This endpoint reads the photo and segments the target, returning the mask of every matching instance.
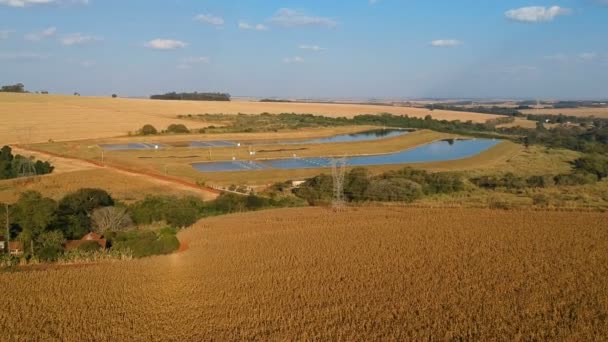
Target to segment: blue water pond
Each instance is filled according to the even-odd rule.
[[[485,139],[473,139],[471,140],[460,140],[440,141],[395,153],[363,156],[349,157],[345,159],[348,166],[360,166],[391,165],[443,161],[456,160],[471,157],[483,152],[499,144],[501,140]],[[234,161],[197,163],[192,165],[197,171],[204,172],[246,171],[268,169],[301,169],[322,168],[331,167],[331,158],[324,158],[314,157],[312,158],[295,158],[253,161]]]

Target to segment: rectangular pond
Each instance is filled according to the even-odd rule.
[[[139,150],[148,150],[161,149],[167,147],[161,144],[155,143],[128,143],[126,144],[105,144],[99,145],[103,150],[112,151],[118,151]]]
[[[361,166],[390,165],[457,160],[472,157],[485,151],[499,144],[501,140],[485,139],[474,139],[470,140],[459,140],[439,141],[396,153],[362,156],[349,157],[345,159],[347,166]],[[292,158],[268,160],[252,161],[211,162],[191,164],[195,169],[202,172],[246,171],[268,169],[306,169],[331,167],[331,158],[312,157],[310,158]]]
[[[411,131],[398,129],[376,129],[357,133],[336,135],[329,137],[304,140],[280,141],[252,142],[243,144],[248,146],[269,145],[306,144],[346,143],[351,142],[377,140],[391,138],[407,134]],[[104,144],[99,146],[103,149],[111,151],[146,150],[162,148],[166,148],[168,146],[155,143],[128,143],[124,144]],[[212,140],[208,141],[196,141],[184,142],[188,145],[172,145],[179,147],[188,146],[194,148],[238,147],[242,145],[238,142],[219,140]]]
[[[227,147],[238,146],[238,143],[233,142],[229,141],[192,141],[194,142],[190,142],[190,147],[196,148],[211,147]]]
[[[288,141],[278,143],[280,144],[315,144],[338,143],[343,143],[375,140],[384,139],[401,136],[411,132],[407,130],[395,129],[377,129],[362,132],[347,134],[337,135],[329,137],[295,141]]]

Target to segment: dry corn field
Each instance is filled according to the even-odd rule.
[[[13,341],[170,341],[233,340],[237,339],[286,340],[566,340],[588,341],[608,339],[608,216],[604,213],[570,213],[554,212],[380,208],[358,208],[336,213],[321,207],[258,212],[205,219],[179,236],[191,248],[179,254],[127,262],[30,272],[0,273],[0,287],[4,295],[0,319],[1,339]]]
[[[161,129],[173,123],[182,123],[191,128],[198,128],[208,126],[200,122],[176,119],[177,115],[215,113],[233,114],[242,113],[250,114],[291,112],[332,116],[345,116],[350,117],[361,114],[373,114],[387,112],[418,117],[423,117],[430,114],[436,119],[484,122],[498,116],[464,112],[434,111],[418,108],[367,105],[343,104],[285,103],[270,103],[237,101],[227,102],[173,101],[164,101],[141,99],[116,99],[110,98],[23,94],[0,94],[0,143],[24,143],[45,142],[49,140],[61,141],[122,136],[131,131],[135,131],[149,123]]]
[[[186,196],[196,196],[206,200],[215,199],[217,195],[204,190],[158,179],[109,169],[96,168],[94,169],[47,175],[33,179],[17,179],[0,181],[0,202],[13,203],[17,201],[22,193],[26,191],[37,191],[45,196],[60,200],[66,193],[76,191],[83,188],[98,188],[106,190],[116,199],[128,203],[144,199],[146,196],[163,195],[169,195],[181,197]]]

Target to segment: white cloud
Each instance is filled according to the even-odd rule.
[[[222,26],[224,23],[224,19],[220,17],[212,15],[213,14],[200,14],[195,17],[195,21],[196,20],[203,23],[216,26]]]
[[[88,5],[90,2],[90,0],[0,0],[0,5],[3,5],[11,7],[22,8],[37,5],[47,5],[51,4],[62,5]]]
[[[268,27],[266,25],[260,24],[253,25],[243,21],[240,21],[238,25],[239,29],[250,30],[264,31],[268,30]]]
[[[55,3],[55,0],[0,0],[0,5],[3,5],[11,7],[24,7],[32,5],[45,4]]]
[[[337,22],[330,18],[324,17],[314,16],[310,16],[300,11],[286,8],[282,8],[269,20],[273,23],[285,27],[312,26],[333,27],[337,26]]]
[[[532,6],[530,7],[524,7],[507,11],[505,15],[508,19],[521,22],[533,23],[544,22],[548,22],[553,21],[556,17],[572,13],[570,9],[557,6],[548,7],[538,6]]]
[[[185,48],[188,44],[184,42],[178,40],[166,39],[155,39],[145,43],[145,45],[143,46],[150,48],[160,50],[172,50],[181,48]]]
[[[31,33],[25,35],[25,39],[31,41],[38,41],[54,36],[57,32],[57,31],[56,27],[49,27],[49,28],[42,30],[44,31]]]
[[[303,45],[305,44],[301,45],[300,44],[299,49],[307,50],[312,51],[313,51],[317,52],[326,50],[326,48],[323,48],[319,46],[315,45]]]
[[[82,33],[74,33],[65,36],[60,39],[61,43],[66,46],[79,45],[90,43],[92,42],[101,40],[101,38],[80,34]]]
[[[462,41],[453,39],[442,39],[438,40],[435,40],[431,42],[431,46],[438,47],[456,47],[462,45],[463,43]]]
[[[302,57],[296,56],[294,57],[288,57],[283,59],[283,62],[286,64],[304,63],[304,59]]]

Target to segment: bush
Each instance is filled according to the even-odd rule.
[[[175,235],[176,231],[172,229],[162,229],[160,232],[156,233],[152,231],[134,231],[117,233],[112,242],[113,248],[115,250],[128,250],[132,252],[133,257],[140,258],[155,255],[160,255],[169,254],[179,249],[179,241]]]
[[[174,197],[150,196],[130,206],[129,211],[134,222],[138,224],[150,224],[156,222],[164,221],[169,224],[179,227],[185,227],[191,225],[196,222],[201,215],[202,210],[205,206],[204,202],[198,198],[192,197],[180,198]]]
[[[592,174],[596,176],[598,180],[608,177],[608,157],[602,155],[596,154],[592,154],[578,159],[574,161],[574,165],[576,169]]]
[[[181,124],[172,124],[168,126],[167,131],[167,132],[172,133],[181,134],[186,133],[190,133],[190,131],[185,125]]]
[[[488,206],[490,209],[503,210],[508,210],[512,208],[512,205],[508,201],[496,198],[490,198],[488,201]]]
[[[101,247],[98,242],[94,241],[87,241],[83,243],[76,249],[83,252],[92,252],[101,250]]]
[[[546,188],[555,185],[555,182],[552,176],[544,175],[542,176],[533,176],[529,177],[526,181],[527,186],[529,187]]]
[[[412,202],[422,196],[422,186],[419,184],[410,180],[401,178],[395,178],[391,179],[384,179],[372,180],[365,194],[365,199],[376,201],[389,201],[408,202]]]
[[[145,124],[140,130],[139,133],[142,135],[154,135],[158,134],[158,133],[157,129],[153,126],[149,124]]]
[[[63,251],[63,244],[65,241],[63,234],[59,231],[48,231],[40,234],[36,240],[35,247],[35,251],[36,255],[42,260],[47,261],[56,261]]]
[[[584,172],[576,172],[571,174],[562,174],[555,176],[554,180],[557,185],[564,186],[569,186],[591,184],[596,183],[597,179],[596,175]]]
[[[537,194],[532,197],[533,203],[534,205],[542,207],[547,207],[549,203],[549,197],[543,194]]]

